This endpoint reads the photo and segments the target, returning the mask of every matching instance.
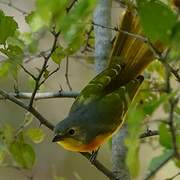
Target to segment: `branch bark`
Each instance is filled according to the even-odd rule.
[[[102,27],[110,27],[111,23],[110,19],[111,15],[111,4],[110,0],[100,0],[94,14],[94,20],[93,25],[94,23],[95,39],[95,58],[96,56],[95,63],[96,73],[100,73],[106,66],[107,64],[107,60],[110,53],[111,47],[111,35],[109,29]],[[120,130],[120,132],[115,135],[112,140],[112,156],[113,172],[115,173],[116,179],[118,179],[129,180],[130,178],[125,162],[126,149],[124,145],[124,139],[127,133],[127,130],[125,126]],[[101,26],[96,26],[96,24],[100,25]]]
[[[59,98],[76,98],[79,94],[79,92],[73,91],[60,91],[56,92],[48,92],[36,93],[35,98],[34,96],[34,100],[46,99]],[[32,95],[32,93],[25,92],[21,92],[15,93],[9,92],[11,93],[7,93],[11,96],[13,96],[19,99],[30,99]],[[2,98],[0,95],[0,99],[4,99],[3,95]]]
[[[112,139],[112,165],[113,171],[116,176],[118,180],[130,180],[130,175],[127,167],[125,162],[126,158],[127,149],[124,144],[124,140],[126,137],[128,132],[127,127],[125,124],[123,126]]]
[[[95,41],[95,69],[97,74],[101,72],[107,65],[107,61],[110,53],[111,47],[111,31],[109,31],[109,29],[105,28],[101,28],[104,26],[108,27],[111,26],[111,0],[100,0],[94,13],[94,24],[96,24],[102,25],[100,26],[96,26],[94,25]]]

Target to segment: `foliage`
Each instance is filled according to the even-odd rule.
[[[175,121],[173,126],[175,133],[176,138],[176,142],[173,142],[172,132],[170,129],[170,121],[172,120],[169,116],[170,110],[172,107],[171,100],[179,96],[179,90],[178,86],[172,86],[170,81],[166,78],[171,76],[169,75],[165,65],[165,69],[159,62],[153,62],[150,66],[146,72],[145,71],[145,75],[150,81],[145,82],[142,88],[147,90],[145,91],[141,91],[135,102],[129,110],[127,118],[128,123],[129,135],[126,140],[126,145],[128,148],[127,164],[133,177],[137,176],[139,171],[138,165],[139,159],[139,150],[141,142],[139,138],[140,134],[144,131],[144,119],[153,119],[153,113],[157,110],[159,106],[162,108],[162,114],[164,114],[164,118],[160,120],[161,124],[157,122],[157,127],[159,131],[159,143],[164,149],[164,154],[157,157],[153,158],[149,165],[148,172],[154,171],[159,169],[161,164],[165,163],[165,159],[170,153],[172,158],[172,153],[174,149],[173,144],[176,143],[179,152],[180,147],[178,142],[179,136],[179,129],[177,126],[177,121]],[[146,36],[152,41],[160,41],[165,44],[169,47],[173,49],[168,55],[165,61],[178,64],[175,57],[180,57],[176,50],[178,49],[179,45],[179,32],[178,28],[179,24],[179,16],[175,9],[161,1],[157,0],[137,0],[137,8],[141,23]],[[180,113],[176,111],[173,114],[174,119],[180,117]],[[168,83],[170,86],[170,91],[168,88]],[[179,161],[177,156],[177,159],[174,161]]]
[[[129,134],[125,141],[128,151],[126,162],[133,178],[137,176],[140,168],[139,159],[139,152],[142,142],[139,137],[146,129],[150,121],[154,119],[154,115],[160,107],[164,115],[160,120],[156,122],[156,128],[159,133],[158,140],[153,138],[153,141],[158,141],[163,153],[157,157],[154,157],[150,162],[147,175],[159,168],[167,158],[171,158],[176,166],[180,168],[180,161],[174,154],[174,144],[175,142],[179,151],[180,147],[180,109],[177,102],[173,110],[173,125],[176,141],[174,142],[170,121],[170,113],[172,106],[171,102],[179,97],[179,83],[173,76],[169,75],[169,68],[166,67],[167,63],[176,70],[179,66],[179,59],[180,55],[178,50],[180,46],[180,29],[179,14],[177,7],[159,0],[137,0],[135,5],[139,18],[145,34],[151,42],[158,41],[164,44],[171,50],[165,59],[160,60],[164,62],[156,61],[152,63],[144,74],[146,79],[135,101],[131,106],[127,115],[128,130]],[[0,60],[0,79],[4,79],[11,74],[15,82],[15,90],[19,93],[18,84],[20,80],[18,74],[23,69],[25,62],[34,57],[45,57],[45,61],[50,54],[50,61],[59,67],[64,59],[69,56],[79,53],[88,44],[88,47],[94,45],[93,30],[89,33],[90,40],[89,45],[86,37],[91,25],[92,13],[96,5],[96,0],[80,0],[72,5],[73,1],[63,0],[36,0],[35,10],[26,14],[25,20],[30,29],[28,32],[21,32],[14,17],[7,16],[5,12],[0,11],[0,51],[3,58]],[[43,142],[46,137],[41,127],[37,128],[31,127],[33,120],[32,115],[28,112],[19,127],[15,127],[9,123],[0,125],[0,165],[4,166],[8,165],[26,169],[31,169],[37,160],[34,145]],[[31,73],[24,69],[24,74],[28,75],[27,80],[31,78],[32,89],[38,90],[43,83],[54,73],[46,63],[44,69],[41,67],[36,67],[36,73]],[[53,39],[55,37],[57,41],[54,48],[51,41],[47,51],[41,50],[40,42],[47,34],[51,34]],[[42,72],[38,86],[36,87],[38,76]],[[58,176],[53,179],[64,179]],[[57,36],[59,32],[60,38]],[[132,1],[127,2],[132,4]]]

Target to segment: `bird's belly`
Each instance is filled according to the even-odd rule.
[[[94,138],[89,144],[84,144],[76,140],[72,139],[67,140],[63,141],[59,141],[58,144],[60,144],[64,148],[71,151],[80,152],[90,152],[94,150],[97,150],[105,141],[111,137],[111,134],[102,134],[104,135],[99,135]]]

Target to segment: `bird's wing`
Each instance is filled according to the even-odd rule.
[[[74,112],[81,107],[82,104],[86,105],[93,100],[100,98],[104,95],[108,93],[113,92],[117,87],[114,87],[108,88],[109,84],[116,80],[116,79],[120,74],[124,66],[125,65],[123,65],[116,64],[111,67],[110,67],[103,71],[99,74],[93,79],[89,82],[87,86],[82,90],[80,94],[76,99],[71,108],[70,113],[72,113]],[[107,92],[106,89],[110,89],[111,90]],[[118,87],[120,87],[121,85],[119,82]]]

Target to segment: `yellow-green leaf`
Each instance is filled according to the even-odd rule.
[[[60,46],[57,48],[56,49],[52,54],[51,57],[54,62],[59,65],[63,59],[64,57],[65,59],[65,55],[66,56],[64,51],[62,47]]]
[[[147,174],[145,179],[150,179],[148,178],[150,174],[153,174],[156,170],[156,169],[160,168],[162,164],[171,158],[174,152],[172,151],[174,150],[166,150],[168,151],[164,151],[162,155],[155,157],[152,159],[149,165]]]
[[[4,44],[6,41],[8,37],[13,36],[15,32],[18,27],[17,23],[16,22],[12,17],[6,16],[4,14],[0,9],[0,44]]]
[[[161,145],[168,149],[171,149],[172,147],[172,138],[168,128],[166,124],[162,123],[161,123],[159,127],[159,141]]]
[[[17,141],[15,142],[14,142],[9,146],[9,150],[13,158],[17,164],[23,168],[28,169],[32,168],[33,164],[34,165],[36,157],[35,159],[35,153],[33,149],[30,145],[25,143],[21,141]]]
[[[138,12],[140,17],[140,21],[147,36],[153,41],[160,40],[165,43],[170,43],[170,40],[173,28],[176,22],[176,16],[174,12],[165,4],[162,1],[158,0],[138,0]]]
[[[6,152],[3,146],[0,144],[0,164],[2,164],[5,158],[6,154]]]
[[[26,133],[27,136],[35,143],[39,143],[43,141],[45,136],[45,135],[42,129],[38,128],[30,128],[32,129],[28,129]]]

